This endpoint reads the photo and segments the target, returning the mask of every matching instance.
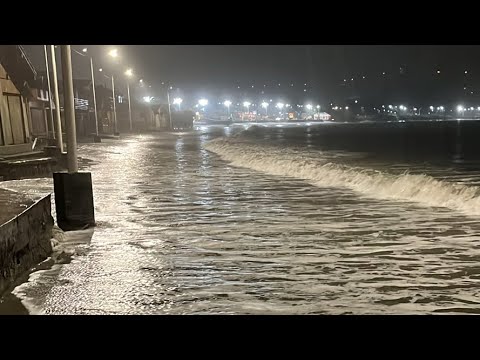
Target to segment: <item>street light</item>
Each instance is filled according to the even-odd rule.
[[[225,100],[223,103],[223,104],[227,109],[228,116],[230,116],[230,107],[232,103],[230,100]]]
[[[112,73],[111,77],[112,89],[113,105],[114,121],[114,135],[118,135],[117,123],[116,108],[115,89],[114,75]],[[117,49],[113,49],[108,52],[108,55],[113,58],[117,58],[118,56],[118,51]]]
[[[313,109],[313,105],[311,104],[307,104],[306,106],[307,110],[312,110]]]
[[[282,103],[277,103],[276,106],[279,110],[282,110],[284,106],[284,104]]]
[[[113,58],[119,57],[118,56],[118,51],[117,49],[113,49],[109,51],[108,54],[110,56]]]
[[[90,68],[91,72],[92,90],[93,97],[94,109],[95,121],[96,129],[95,134],[96,132],[96,137],[93,141],[100,141],[99,138],[98,121],[97,108],[96,95],[95,86],[94,67],[93,62],[93,58],[94,57],[90,56]],[[82,54],[74,50],[75,52],[76,53],[82,56],[86,56],[88,55],[84,55],[88,52],[88,48],[83,48],[82,51],[84,54]],[[102,71],[102,69],[99,70]]]
[[[249,108],[251,104],[250,102],[246,101],[244,103],[243,101],[243,106],[247,108],[247,112],[249,112]]]
[[[133,72],[131,68],[128,68],[125,72],[126,77],[127,75],[127,95],[128,99],[129,115],[129,119],[130,131],[134,130],[133,129],[132,117],[131,108],[130,91],[128,78],[130,78],[133,76]]]
[[[200,99],[198,102],[199,105],[203,107],[207,106],[208,104],[208,100],[206,99]]]
[[[180,108],[182,101],[183,103],[183,99],[178,97],[173,99],[173,103],[174,105],[178,105],[178,109],[180,112]]]
[[[261,104],[261,105],[265,110],[265,115],[268,116],[268,109],[269,103],[265,101],[264,100]]]

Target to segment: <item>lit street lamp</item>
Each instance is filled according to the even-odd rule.
[[[178,97],[173,99],[173,103],[174,105],[178,105],[178,109],[180,112],[180,108],[182,101],[183,103],[183,99]]]
[[[268,109],[269,103],[265,101],[263,101],[261,105],[265,110],[265,115],[268,116]]]
[[[232,103],[230,100],[225,100],[223,104],[227,109],[228,116],[230,116],[230,107]]]
[[[247,113],[249,112],[249,108],[251,104],[250,102],[246,101],[244,103],[243,101],[243,106],[247,108]]]
[[[130,68],[125,71],[125,75],[127,76],[127,95],[128,99],[129,115],[129,119],[130,131],[134,130],[133,129],[132,116],[131,109],[130,90],[129,86],[129,82],[128,78],[130,78],[133,76],[133,72],[131,68]]]
[[[117,135],[118,133],[117,123],[116,108],[115,89],[114,78],[113,74],[111,75],[112,89],[113,104],[114,120],[114,135]],[[113,49],[109,51],[108,55],[113,58],[117,58],[118,56],[118,51],[117,49]]]

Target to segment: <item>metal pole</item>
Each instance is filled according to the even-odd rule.
[[[117,124],[116,107],[115,93],[114,78],[113,73],[111,77],[112,89],[113,103],[114,121],[114,134],[116,134],[118,133]]]
[[[50,133],[47,127],[46,131],[47,129],[47,134],[49,138],[55,139],[54,121],[53,114],[53,109],[52,94],[50,80],[48,57],[47,47],[45,44],[44,46],[45,64],[46,68],[46,72],[48,88],[49,105],[50,111]]]
[[[77,149],[75,117],[74,100],[73,85],[72,73],[71,50],[70,45],[61,45],[62,74],[64,85],[64,98],[65,118],[67,138],[67,155],[68,173],[78,173]]]
[[[128,99],[129,113],[130,131],[132,131],[133,130],[132,121],[131,107],[130,92],[129,86],[129,82],[127,79],[127,93]]]
[[[58,84],[57,73],[55,53],[55,49],[54,45],[50,45],[52,66],[53,82],[55,96],[56,118],[56,132],[57,146],[63,154],[63,141],[61,121],[60,106],[59,96],[58,91]]]
[[[95,116],[96,132],[96,136],[99,136],[98,125],[97,105],[96,100],[95,81],[94,76],[94,72],[93,59],[91,56],[90,58],[91,75],[92,81],[92,90],[93,94],[94,110]]]
[[[168,109],[169,115],[170,129],[172,129],[172,120],[171,116],[170,101],[168,87],[167,88],[167,95]]]

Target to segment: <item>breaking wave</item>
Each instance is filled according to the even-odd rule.
[[[435,207],[445,207],[457,210],[470,215],[480,215],[480,189],[476,186],[468,186],[440,180],[424,174],[391,174],[386,172],[349,166],[334,162],[327,156],[322,156],[322,152],[317,152],[314,156],[296,149],[256,144],[245,140],[243,136],[238,136],[234,138],[218,138],[208,142],[205,146],[207,150],[217,154],[224,160],[229,162],[234,166],[248,168],[272,175],[292,177],[306,181],[313,185],[320,187],[345,187],[367,196],[380,199],[391,199],[409,201]]]

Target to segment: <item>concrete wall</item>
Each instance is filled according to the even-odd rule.
[[[19,215],[4,224],[0,225],[0,294],[6,290],[21,275],[48,257],[52,251],[51,243],[53,220],[51,213],[51,196],[48,195],[29,207]]]

